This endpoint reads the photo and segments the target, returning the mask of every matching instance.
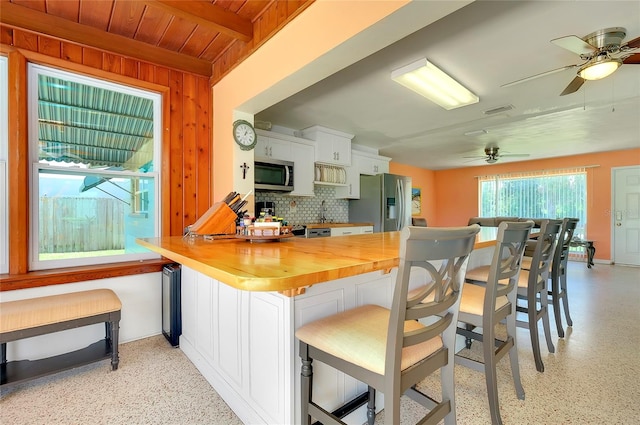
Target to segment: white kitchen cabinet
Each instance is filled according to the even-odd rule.
[[[260,132],[257,132],[257,141],[256,146],[254,149],[255,153],[255,157],[260,158],[260,157],[265,158],[292,161],[291,143],[287,140],[283,140],[275,137],[265,135]]]
[[[352,162],[358,169],[360,174],[369,175],[374,175],[389,172],[389,162],[391,158],[354,150],[352,152]]]
[[[344,199],[360,199],[360,175],[372,175],[389,172],[389,162],[391,158],[382,156],[375,154],[356,150],[352,150],[352,163],[351,167],[346,167],[347,174],[346,187],[336,188],[336,197]]]
[[[355,136],[349,134],[319,126],[314,126],[302,130],[302,137],[315,141],[315,161],[327,164],[347,166],[351,166],[351,139]]]
[[[371,225],[369,226],[361,226],[361,233],[364,234],[369,234],[373,233],[373,226]]]
[[[343,199],[360,199],[360,173],[358,168],[355,164],[350,167],[345,167],[346,173],[346,177],[345,186],[336,187],[335,192],[336,198]],[[355,161],[355,156],[353,158]]]
[[[183,318],[183,330],[180,340],[180,348],[245,424],[298,424],[300,391],[299,380],[301,364],[294,333],[297,328],[311,321],[366,304],[376,304],[390,308],[396,269],[389,273],[378,271],[314,285],[303,294],[291,298],[276,292],[241,291],[183,265],[181,290]],[[314,367],[314,376],[321,387],[316,396],[322,405],[336,407],[367,390],[365,385],[318,362]],[[346,423],[361,424],[367,419],[364,405]],[[383,395],[379,392],[376,401],[378,411],[383,407]]]
[[[294,189],[291,193],[291,195],[298,196],[315,196],[314,187],[314,146],[310,144],[291,142],[291,152],[294,165]]]
[[[368,233],[373,233],[373,226],[350,226],[348,227],[331,227],[331,236],[343,236]]]
[[[314,189],[314,159],[315,151],[314,142],[289,135],[261,130],[256,131],[258,137],[254,155],[255,159],[274,159],[290,161],[294,162],[294,189],[290,194],[296,196],[315,196]]]

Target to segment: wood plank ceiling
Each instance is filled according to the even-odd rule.
[[[309,5],[314,0],[197,0],[191,1],[145,0],[0,0],[0,21],[3,25],[19,28],[157,64],[200,75],[220,77],[264,42]]]

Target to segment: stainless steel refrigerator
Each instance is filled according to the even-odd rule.
[[[397,231],[411,223],[411,178],[409,177],[384,173],[372,176],[360,175],[360,199],[349,201],[349,222],[373,222],[374,232]]]

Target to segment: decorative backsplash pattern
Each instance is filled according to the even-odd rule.
[[[335,199],[335,188],[331,186],[326,186],[316,185],[314,191],[316,197],[302,197],[292,196],[279,192],[257,192],[255,196],[255,202],[268,201],[275,203],[275,211],[277,216],[282,217],[291,225],[314,223],[319,223],[322,212],[322,201],[324,201],[325,215],[327,222],[348,222],[348,200],[344,199]]]

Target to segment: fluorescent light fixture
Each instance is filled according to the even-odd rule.
[[[475,130],[469,131],[464,133],[465,136],[470,136],[468,137],[474,136],[478,136],[483,135],[488,133],[489,132],[485,129],[481,129],[479,130]]]
[[[449,110],[479,102],[479,98],[441,70],[431,63],[425,57],[411,64],[395,70],[391,74],[391,78],[395,81],[423,96],[447,110]]]
[[[578,75],[585,80],[598,80],[606,77],[610,75],[614,72],[621,66],[622,62],[620,59],[612,59],[605,56],[600,56],[579,70]]]

